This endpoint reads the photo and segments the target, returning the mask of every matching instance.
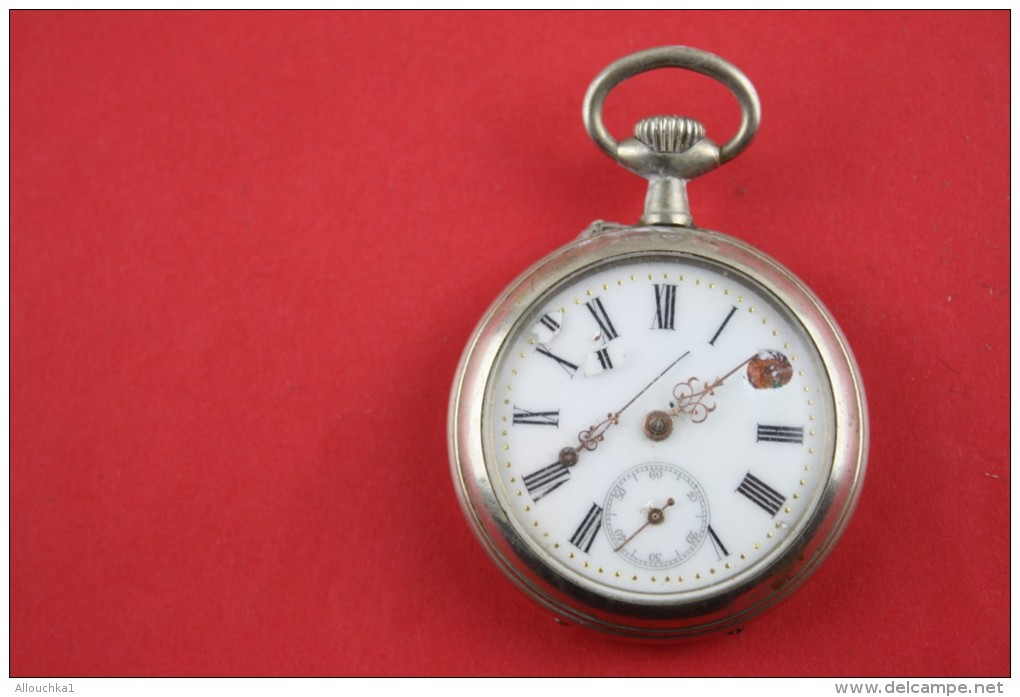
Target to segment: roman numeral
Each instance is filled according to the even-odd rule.
[[[736,490],[758,506],[774,517],[779,511],[785,501],[785,497],[748,472]]]
[[[731,309],[709,342],[709,344],[714,346],[715,342],[719,337],[722,332],[725,328],[737,309],[736,306],[732,306]]]
[[[555,338],[562,328],[563,314],[563,310],[552,310],[539,318],[534,325],[532,330],[537,337],[539,343],[546,343]]]
[[[766,441],[785,443],[803,444],[803,427],[795,427],[757,424],[757,442]]]
[[[517,425],[525,424],[532,425],[550,425],[558,428],[558,422],[559,410],[534,412],[519,408],[514,405],[513,410],[513,417],[512,424]]]
[[[591,507],[569,541],[576,547],[583,552],[588,553],[602,524],[602,515],[603,509],[598,505],[593,503]]]
[[[729,553],[713,528],[709,525],[707,530],[714,549],[719,560],[723,559],[726,555],[727,557]]]
[[[674,330],[675,308],[675,303],[677,286],[670,284],[654,284],[655,300],[656,305],[655,322],[655,328],[662,329]]]
[[[537,352],[554,360],[572,377],[577,370],[579,366],[572,363],[552,353],[544,346],[540,344],[536,348]]]
[[[603,341],[607,342],[617,337],[618,335],[600,299],[596,297],[585,304],[597,323],[600,329]]]
[[[522,478],[525,486],[535,503],[568,481],[570,477],[569,469],[560,462],[556,462]]]
[[[583,369],[583,375],[586,377],[592,377],[613,369],[623,364],[627,360],[627,355],[621,346],[619,342],[605,344],[603,347],[592,352],[586,357]]]
[[[560,330],[560,323],[550,315],[546,314],[539,319],[539,323],[543,325],[547,329],[555,334]]]

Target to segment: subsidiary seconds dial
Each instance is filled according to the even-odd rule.
[[[701,546],[709,529],[709,508],[704,492],[693,477],[678,467],[667,463],[655,462],[639,465],[624,473],[613,485],[606,499],[604,509],[605,529],[614,551],[636,565],[652,569],[667,569],[678,566]]]

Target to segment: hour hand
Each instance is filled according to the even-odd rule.
[[[563,465],[569,467],[576,465],[582,451],[594,451],[604,439],[604,435],[609,428],[619,423],[620,416],[625,411],[690,352],[686,351],[674,360],[617,411],[608,413],[605,419],[600,421],[578,434],[578,445],[565,447],[559,451],[558,462]]]
[[[568,467],[577,464],[581,450],[594,451],[604,439],[604,433],[612,426],[619,422],[620,412],[608,414],[606,418],[578,434],[579,445],[564,447],[559,454],[559,462]]]

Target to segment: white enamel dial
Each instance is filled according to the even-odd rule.
[[[723,592],[783,553],[816,512],[831,471],[836,433],[832,390],[821,354],[793,312],[762,287],[728,266],[691,255],[661,253],[629,256],[590,265],[553,286],[521,315],[506,337],[489,374],[481,420],[484,459],[495,497],[519,537],[557,574],[598,595],[631,601],[692,598]]]

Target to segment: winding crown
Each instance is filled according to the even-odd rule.
[[[636,124],[634,131],[635,137],[654,151],[661,153],[678,153],[686,151],[705,136],[705,127],[698,121],[689,117],[675,116],[654,116],[643,119]]]

